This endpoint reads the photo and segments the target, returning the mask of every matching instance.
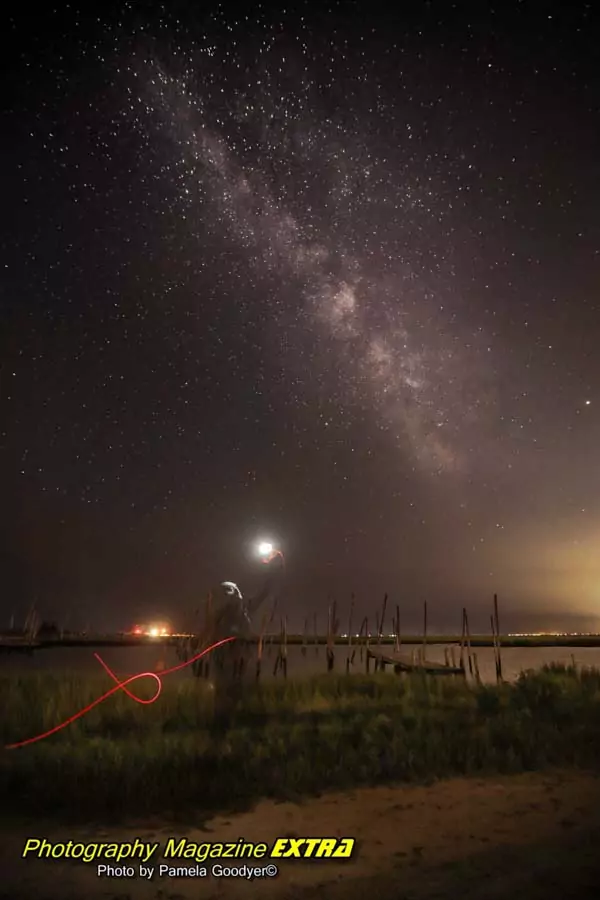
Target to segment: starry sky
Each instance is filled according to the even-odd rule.
[[[416,626],[427,598],[432,627],[459,628],[462,605],[468,605],[475,627],[488,623],[492,594],[499,593],[506,628],[600,628],[600,80],[597,57],[598,17],[591,5],[523,2],[500,4],[417,4],[412,13],[359,3],[297,5],[274,13],[257,4],[233,15],[224,7],[180,3],[53,7],[34,20],[15,11],[3,32],[0,193],[0,516],[4,620],[36,600],[44,616],[117,629],[152,611],[178,618],[216,581],[233,580],[247,593],[259,585],[263,573],[251,550],[256,538],[271,537],[286,555],[282,601],[293,627],[325,608],[332,593],[343,610],[354,591],[358,610],[373,613],[385,590]]]

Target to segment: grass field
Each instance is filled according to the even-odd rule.
[[[295,798],[332,789],[391,782],[432,780],[453,775],[518,772],[556,766],[597,767],[600,742],[600,671],[550,665],[537,673],[525,673],[514,685],[470,686],[460,679],[444,678],[343,675],[249,685],[239,707],[225,725],[215,720],[210,687],[201,679],[165,683],[159,700],[148,707],[136,703],[120,692],[62,731],[38,743],[15,750],[3,750],[0,756],[0,786],[5,813],[50,816],[63,821],[87,820],[106,821],[142,815],[165,815],[184,821],[191,816],[242,807],[261,797]],[[37,735],[66,719],[111,687],[106,678],[43,674],[0,678],[3,714],[0,723],[1,746]],[[131,687],[140,696],[151,696],[155,685],[136,683]]]

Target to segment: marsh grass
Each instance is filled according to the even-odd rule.
[[[0,754],[0,788],[5,810],[56,816],[63,821],[77,819],[114,820],[123,817],[159,814],[181,819],[215,811],[242,807],[261,797],[290,798],[334,789],[396,781],[425,780],[461,774],[514,772],[556,766],[596,767],[600,742],[600,671],[552,665],[537,672],[524,673],[514,685],[472,686],[457,678],[342,675],[248,685],[241,705],[225,725],[215,720],[210,686],[202,679],[164,683],[163,692],[155,704],[142,707],[120,692],[62,731],[38,743]],[[0,679],[3,714],[0,723],[2,745],[32,736],[66,719],[110,687],[107,679],[55,674]],[[131,688],[141,696],[150,697],[155,686],[136,683]]]

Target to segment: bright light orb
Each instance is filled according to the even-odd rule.
[[[274,547],[272,543],[267,541],[262,541],[257,545],[258,552],[261,557],[268,557],[273,553]]]
[[[155,627],[154,627],[149,630],[149,635],[152,637],[158,637],[160,633],[159,629]]]

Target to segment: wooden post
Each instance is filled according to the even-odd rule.
[[[314,632],[315,650],[315,655],[318,656],[319,650],[319,646],[317,626],[317,617],[316,612],[313,616],[313,628]]]
[[[498,606],[498,599],[497,594],[494,594],[494,614],[497,649],[497,679],[500,683],[503,679],[502,670],[501,647]]]
[[[362,664],[364,653],[364,641],[362,640],[363,630],[365,623],[366,619],[363,619],[359,633],[359,653],[360,661]],[[351,658],[354,659],[354,651]]]
[[[264,613],[262,618],[261,627],[258,638],[257,647],[256,677],[257,682],[260,679],[262,667],[262,658],[263,652],[264,636],[267,625],[267,613]]]
[[[380,648],[381,641],[381,637],[380,616],[378,611],[376,611],[376,635],[377,647]],[[379,666],[379,660],[376,656],[373,662],[373,668],[375,673],[378,672]]]
[[[271,611],[271,615],[268,624],[268,629],[270,632],[273,625],[277,608],[277,600],[275,597],[272,607]],[[268,638],[266,642],[268,650],[268,655],[270,656],[273,648],[274,638]]]
[[[473,677],[474,671],[473,666],[470,633],[466,608],[463,608],[464,620],[465,634],[468,660],[469,672]]]
[[[259,634],[257,644],[257,652],[256,667],[255,676],[256,682],[260,680],[262,665],[262,661],[263,641],[262,628]]]
[[[331,638],[332,614],[331,601],[328,605],[327,622],[326,647],[326,669],[329,673],[332,667],[330,664]]]
[[[287,614],[283,619],[283,624],[282,645],[281,649],[282,657],[282,666],[283,674],[284,678],[287,678],[287,664],[288,660],[287,655]]]
[[[335,646],[335,638],[339,635],[340,631],[339,632],[340,626],[340,621],[337,615],[337,601],[334,600],[333,607],[333,632],[332,636]]]
[[[384,634],[384,624],[387,605],[388,597],[387,592],[384,596],[383,600],[381,616],[379,626],[379,643],[381,644]]]
[[[302,645],[301,650],[302,657],[306,657],[307,652],[308,632],[308,617],[306,617],[304,621],[304,628]]]
[[[327,672],[333,671],[335,662],[334,643],[334,638],[337,633],[339,624],[337,617],[337,604],[335,600],[333,600],[329,607],[327,647]]]
[[[427,637],[428,615],[427,602],[425,599],[424,604],[424,619],[423,636],[422,659],[422,663],[424,663],[426,656]]]
[[[348,631],[348,646],[346,662],[346,672],[349,673],[350,667],[350,658],[352,643],[352,636],[353,616],[354,610],[355,596],[352,592],[351,597],[349,620]]]
[[[491,615],[490,618],[492,636],[494,656],[495,668],[497,682],[499,681],[498,672],[498,652],[496,635],[495,626],[495,620],[493,615]]]
[[[399,605],[396,605],[396,650],[399,654],[401,646],[400,625],[400,612]]]
[[[366,636],[365,647],[366,669],[366,673],[369,674],[370,670],[370,660],[369,653],[370,639],[368,621],[368,616],[365,620],[365,632]]]
[[[361,663],[363,659],[363,643],[362,638],[366,623],[366,618],[362,621],[358,636],[358,644],[360,656]],[[356,645],[354,645],[350,659],[350,665],[353,666],[356,652]]]
[[[283,665],[282,644],[283,646],[283,618],[280,618],[280,631],[279,646],[277,654],[274,665],[273,674],[275,677]]]

